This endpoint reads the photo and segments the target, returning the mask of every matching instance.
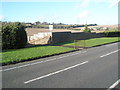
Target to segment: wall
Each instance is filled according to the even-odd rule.
[[[46,36],[43,38],[38,38],[37,40],[33,40],[29,41],[29,44],[37,45],[42,44],[40,45],[49,44],[51,43],[51,36],[49,35],[47,36]]]
[[[59,43],[64,42],[68,42],[72,40],[71,33],[72,32],[52,32],[52,43]]]
[[[75,40],[79,40],[77,39],[81,40],[93,38],[98,38],[106,36],[105,35],[101,33],[90,33],[78,32],[80,33],[76,32],[78,33],[64,32],[53,32],[52,35],[52,43],[56,43],[67,42]]]
[[[52,32],[43,32],[35,34],[32,36],[28,36],[28,42],[34,40],[38,40],[39,38],[43,38],[47,36],[52,36]]]
[[[43,33],[45,34],[44,37],[35,39],[29,41],[27,42],[34,45],[41,44],[52,44],[56,43],[69,42],[75,40],[83,40],[92,38],[96,38],[105,37],[105,35],[101,33],[102,34],[98,33],[89,33],[79,32],[75,33],[67,32],[52,32],[49,34],[45,33],[47,34]],[[38,33],[37,35],[39,35]]]

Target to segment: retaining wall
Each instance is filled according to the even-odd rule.
[[[75,33],[67,32],[53,32],[49,33],[41,33],[45,35],[41,37],[43,38],[41,38],[37,37],[42,35],[41,34],[33,35],[36,37],[33,37],[37,39],[28,39],[31,41],[28,41],[28,43],[36,45],[37,44],[51,44],[58,43],[69,42],[75,40],[83,40],[93,38],[97,38],[104,37],[106,36],[102,33],[89,33],[79,32]]]
[[[53,32],[52,35],[52,43],[58,43],[67,42],[75,40],[83,40],[93,38],[97,38],[104,37],[106,36],[102,33],[87,33],[81,32],[77,33],[65,32]]]

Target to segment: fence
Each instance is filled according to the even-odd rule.
[[[74,40],[74,48],[77,49],[85,49],[86,47],[86,40]]]

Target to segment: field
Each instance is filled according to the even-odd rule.
[[[0,63],[6,64],[19,62],[31,59],[34,59],[46,56],[48,56],[61,53],[70,51],[75,50],[73,48],[69,48],[56,46],[38,46],[36,47],[28,48],[20,49],[12,50],[3,52],[2,55],[2,61],[1,59]]]
[[[79,30],[84,27],[78,27],[80,28],[66,29],[54,29],[51,31],[49,29],[39,28],[26,28],[27,35],[30,36],[34,36],[32,35],[40,33],[44,32],[82,32],[82,30]],[[89,28],[92,27],[90,28],[97,27],[99,28],[100,27],[107,27],[111,29],[109,30],[115,30],[113,29],[118,28],[118,25],[100,25],[96,26],[89,26]],[[104,30],[98,30],[96,31],[91,31],[94,32],[99,33],[100,32],[104,32]]]
[[[71,32],[73,30],[63,29],[54,29],[50,31],[49,29],[39,28],[26,28],[27,35],[30,36],[34,36],[32,35],[44,32]]]

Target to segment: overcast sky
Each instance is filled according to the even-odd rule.
[[[52,22],[59,23],[59,22],[69,24],[85,24],[86,22],[89,24],[94,24],[96,23],[100,25],[113,25],[118,24],[118,1],[120,0],[75,0],[65,0],[67,1],[60,0],[54,1],[56,0],[22,0],[2,0],[0,4],[2,7],[0,13],[0,20],[7,21],[12,21],[29,22],[34,22],[38,21],[42,22],[46,21],[52,23]],[[24,2],[25,1],[27,2]]]

